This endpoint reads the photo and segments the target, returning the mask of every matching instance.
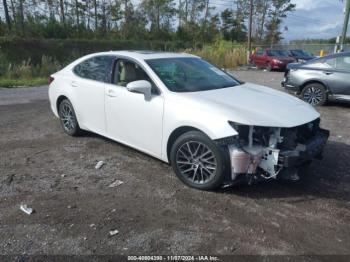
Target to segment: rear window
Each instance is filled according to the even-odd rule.
[[[74,67],[73,72],[80,77],[97,81],[109,83],[111,82],[111,73],[112,65],[114,60],[114,56],[97,56],[86,60],[82,62]]]

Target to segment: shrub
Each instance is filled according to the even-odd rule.
[[[203,58],[220,67],[227,68],[236,68],[234,67],[245,65],[247,61],[246,49],[241,45],[236,45],[231,42],[223,40],[218,40],[212,45],[205,45],[202,49],[196,50],[189,49],[185,50],[185,51],[199,56]]]
[[[90,40],[58,39],[42,39],[0,38],[0,79],[4,80],[3,83],[10,86],[13,85],[23,84],[23,80],[27,80],[28,85],[34,82],[42,82],[51,74],[57,71],[65,65],[77,58],[89,53],[108,50],[133,49],[141,49],[160,50],[175,51],[182,50],[200,56],[217,65],[224,68],[234,68],[246,64],[246,50],[243,46],[224,40],[217,40],[214,44],[210,45],[194,44],[195,48],[191,49],[189,43],[177,41],[171,42],[152,41],[144,42],[140,41],[122,40],[118,41],[110,40],[98,40],[94,39]]]
[[[10,79],[16,79],[20,78],[25,79],[30,79],[32,76],[32,67],[30,63],[30,60],[26,61],[22,61],[22,63],[18,65],[15,65],[11,63],[8,65],[7,69],[4,73],[4,77]]]
[[[38,76],[43,77],[47,77],[51,74],[57,71],[62,67],[58,62],[58,61],[50,57],[43,55],[41,60],[40,69],[38,75]]]

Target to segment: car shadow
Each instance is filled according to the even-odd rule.
[[[270,199],[291,198],[298,198],[291,201],[309,201],[316,198],[328,198],[344,201],[350,201],[350,145],[343,143],[333,141],[329,141],[324,151],[324,156],[322,160],[314,160],[311,165],[304,168],[301,172],[299,181],[269,180],[259,182],[249,185],[246,183],[241,183],[227,188],[223,188],[216,191],[217,193],[228,194],[257,199],[266,198]],[[86,137],[101,138],[105,143],[114,144],[124,147],[141,156],[152,159],[164,164],[162,161],[139,151],[97,134],[90,132],[84,132],[81,136]]]
[[[308,201],[317,198],[325,198],[334,199],[342,201],[350,201],[350,146],[346,144],[332,141],[327,144],[324,153],[324,158],[321,160],[314,160],[311,165],[302,170],[300,174],[301,179],[295,182],[291,181],[276,180],[259,182],[252,185],[242,184],[219,190],[218,193],[230,194],[257,199],[264,198],[272,199],[289,198],[298,198],[292,201]]]
[[[328,101],[325,105],[325,107],[335,107],[350,108],[350,102],[344,101]]]

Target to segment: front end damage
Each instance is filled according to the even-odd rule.
[[[301,167],[311,162],[312,158],[322,158],[322,153],[329,136],[329,131],[319,128],[320,119],[317,119],[309,123],[299,126],[291,128],[269,127],[252,126],[242,125],[230,122],[232,126],[238,133],[238,135],[228,140],[227,144],[230,156],[231,168],[231,182],[241,181],[242,179],[246,180],[250,183],[257,180],[266,179],[266,180],[280,178],[294,180],[299,180],[298,172]]]

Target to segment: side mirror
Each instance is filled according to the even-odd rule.
[[[152,87],[151,83],[145,80],[137,80],[139,81],[135,81],[128,83],[126,87],[129,92],[139,93],[144,94],[145,98],[145,100],[150,100],[151,98],[151,91]]]

